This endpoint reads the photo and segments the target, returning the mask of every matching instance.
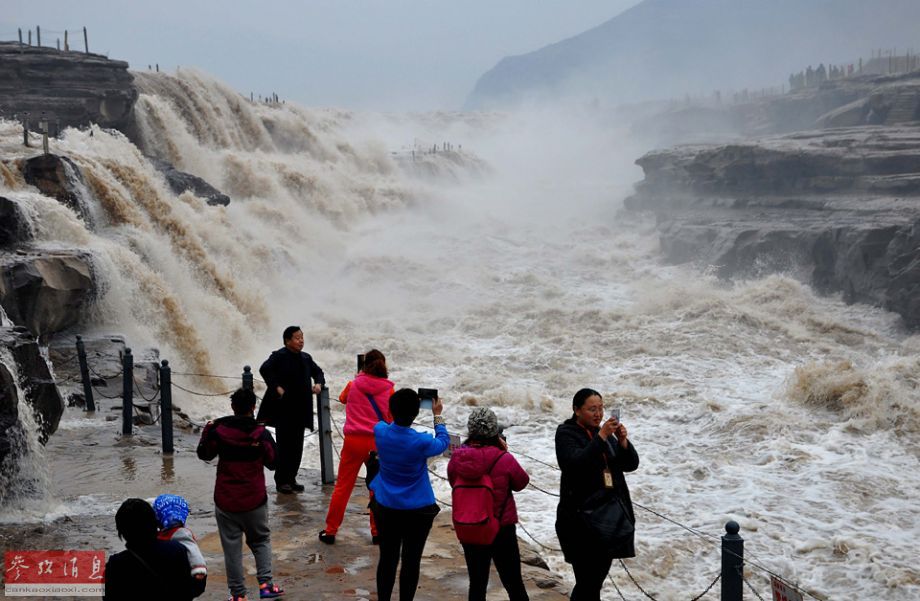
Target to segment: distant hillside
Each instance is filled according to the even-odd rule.
[[[559,96],[594,97],[624,101],[672,97],[748,87],[777,86],[787,81],[788,75],[810,64],[852,62],[878,48],[920,51],[920,0],[647,0],[597,27],[578,35],[524,55],[505,58],[481,77],[467,100],[467,108],[493,107]]]

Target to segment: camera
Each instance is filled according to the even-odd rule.
[[[433,402],[438,396],[438,389],[419,388],[418,393],[420,405],[420,409],[433,410]]]
[[[365,362],[365,354],[358,354],[356,355],[357,363],[357,372],[355,373],[360,373],[363,369]]]

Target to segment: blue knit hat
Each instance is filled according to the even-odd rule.
[[[170,494],[164,494],[158,496],[153,503],[153,507],[158,521],[163,529],[167,529],[184,525],[189,514],[189,506],[186,500],[181,496]]]

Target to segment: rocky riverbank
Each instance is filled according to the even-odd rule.
[[[878,305],[901,315],[909,328],[920,328],[920,126],[910,124],[893,127],[873,126],[820,130],[722,144],[688,145],[648,153],[637,161],[646,174],[624,206],[629,210],[655,212],[662,253],[672,263],[697,262],[702,267],[714,267],[722,277],[760,276],[772,272],[793,273],[822,292],[841,293],[847,301]]]

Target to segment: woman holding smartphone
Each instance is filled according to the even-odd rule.
[[[602,543],[577,512],[590,498],[602,494],[616,496],[622,501],[631,522],[636,522],[624,473],[637,470],[640,458],[628,437],[627,429],[616,416],[604,419],[603,397],[595,390],[585,388],[578,391],[573,397],[573,415],[556,429],[555,444],[557,460],[561,470],[560,497],[557,513],[556,529],[566,562],[572,564],[576,583],[571,596],[571,601],[599,601],[602,587],[614,558],[635,557],[634,540],[632,536],[617,546],[612,548]]]
[[[427,460],[444,452],[449,444],[449,438],[442,414],[443,406],[439,397],[433,400],[432,410],[435,435],[415,431],[411,426],[419,413],[420,405],[419,395],[413,389],[400,389],[389,398],[389,406],[393,419],[393,423],[379,422],[373,427],[380,464],[379,472],[369,485],[375,494],[371,506],[380,535],[380,552],[377,570],[377,601],[390,601],[400,560],[402,564],[399,570],[399,601],[412,601],[418,585],[421,556],[434,519],[439,511],[429,478]]]

